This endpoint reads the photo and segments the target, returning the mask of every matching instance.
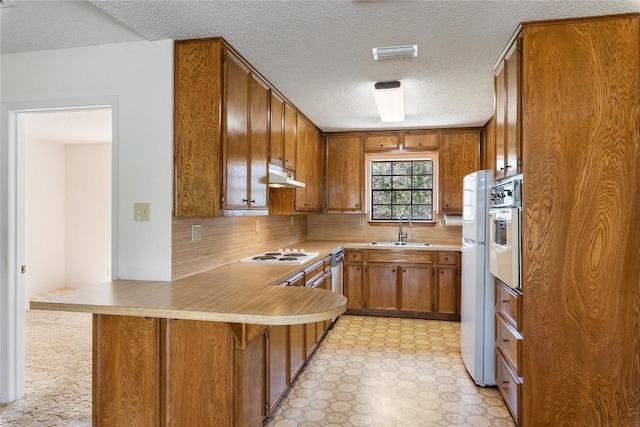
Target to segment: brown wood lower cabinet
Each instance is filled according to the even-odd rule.
[[[265,326],[198,321],[134,317],[95,314],[93,332],[93,426],[184,426],[188,425],[253,426],[261,425],[265,415],[264,401],[265,391]]]
[[[267,352],[266,350],[268,371],[266,388],[267,392],[267,410],[269,414],[275,409],[277,404],[287,390],[290,382],[288,366],[289,366],[288,356],[289,342],[289,336],[288,332],[289,326],[285,325],[280,325],[276,326],[270,326],[267,341]]]
[[[402,249],[388,249],[354,250],[346,249],[345,256],[344,293],[347,298],[347,313],[355,314],[427,318],[458,321],[460,317],[460,253],[453,251],[421,251]]]

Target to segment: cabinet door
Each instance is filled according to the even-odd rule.
[[[270,98],[271,115],[270,120],[270,163],[281,166],[284,166],[284,100],[272,91]]]
[[[397,133],[393,132],[378,132],[374,133],[365,134],[365,138],[364,142],[366,151],[390,151],[399,149],[399,137]]]
[[[174,107],[175,111],[174,136],[174,215],[180,217],[214,217],[219,215],[221,191],[221,125],[220,121],[222,90],[221,83],[222,67],[220,43],[216,41],[195,41],[175,42]]]
[[[462,213],[462,184],[464,176],[479,169],[479,156],[480,130],[472,131],[444,132],[442,136],[442,143],[440,175],[442,184],[441,187],[441,207],[444,213]]]
[[[505,160],[504,168],[505,170],[505,176],[511,176],[521,172],[521,166],[520,162],[521,154],[521,125],[520,116],[521,108],[520,104],[521,100],[521,39],[518,39],[506,57],[506,98],[507,102],[506,109],[506,123]]]
[[[279,325],[275,326],[270,326],[267,343],[268,366],[267,375],[267,401],[269,414],[271,414],[287,389],[288,379],[287,363],[288,353],[288,326],[284,325]]]
[[[249,161],[250,167],[249,184],[248,193],[245,199],[245,204],[248,199],[250,209],[267,209],[268,175],[267,177],[268,161],[269,131],[269,103],[270,99],[269,90],[266,83],[256,75],[252,73],[251,78],[250,107],[250,156]]]
[[[456,286],[457,276],[455,267],[437,267],[435,273],[436,280],[435,299],[435,307],[434,311],[438,313],[451,314],[459,314],[457,308],[457,303]]]
[[[364,293],[364,276],[363,271],[364,267],[363,264],[349,264],[345,263],[344,268],[344,276],[343,280],[344,294],[347,299],[347,308],[365,308]]]
[[[421,266],[401,266],[401,310],[427,312],[433,311],[432,288],[433,268]]]
[[[158,352],[159,319],[125,316],[99,315],[93,314],[93,321],[93,393],[98,399],[94,398],[93,417],[95,426],[140,425],[155,426],[160,424],[160,409],[157,398],[162,388],[158,382],[160,371]],[[117,381],[113,378],[126,378],[126,381]]]
[[[302,211],[312,209],[311,201],[309,195],[310,186],[309,181],[313,172],[311,169],[312,167],[311,159],[313,155],[313,144],[310,144],[307,137],[307,123],[302,117],[298,117],[297,121],[296,154],[296,162],[298,169],[295,176],[297,180],[305,183],[305,188],[295,188],[295,210]]]
[[[494,79],[495,85],[496,100],[495,123],[495,162],[494,177],[496,180],[504,177],[505,173],[505,162],[506,114],[506,71],[504,65],[496,75]]]
[[[438,131],[409,131],[402,133],[402,149],[413,151],[420,150],[434,150],[438,148]]]
[[[358,213],[363,212],[363,195],[364,191],[363,180],[363,155],[362,142],[360,136],[332,136],[327,138],[326,181],[326,212],[349,212]]]
[[[224,180],[225,196],[224,209],[246,209],[249,205],[247,201],[247,191],[249,184],[249,103],[250,71],[232,54],[227,52],[225,63],[225,103],[224,134],[225,171]]]
[[[284,107],[284,163],[283,167],[291,171],[296,171],[297,141],[297,114],[295,108],[289,104],[285,102]]]
[[[302,367],[306,359],[305,342],[305,324],[299,324],[297,325],[288,325],[289,335],[289,385],[293,381]]]
[[[317,323],[310,323],[305,325],[305,354],[306,358],[310,357],[312,352],[315,350],[317,342]]]
[[[396,310],[398,306],[397,301],[397,285],[398,271],[399,267],[380,264],[374,264],[370,263],[367,267],[367,286],[366,307],[369,309],[392,310]]]

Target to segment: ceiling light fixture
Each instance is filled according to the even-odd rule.
[[[384,59],[401,58],[406,58],[417,57],[418,53],[418,46],[414,44],[414,45],[391,46],[387,47],[382,47],[372,48],[374,60]]]
[[[380,117],[382,122],[400,122],[404,121],[404,105],[403,90],[400,81],[391,81],[387,82],[381,82],[375,83],[374,90],[374,96]]]
[[[0,0],[0,8],[5,8],[14,7],[14,5],[7,0]]]

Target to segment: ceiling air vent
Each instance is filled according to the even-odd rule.
[[[377,47],[372,49],[374,60],[384,59],[403,58],[408,58],[417,57],[418,52],[418,48],[416,44],[412,45],[395,46],[383,47]]]

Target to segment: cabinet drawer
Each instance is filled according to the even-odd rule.
[[[417,150],[438,149],[438,132],[418,133],[419,132],[414,133],[408,132],[403,134],[403,149],[408,150]]]
[[[394,134],[387,134],[365,135],[365,151],[378,151],[397,150],[399,147],[399,138],[397,134],[393,133]]]
[[[391,250],[371,250],[367,252],[367,261],[391,263],[394,262],[408,263],[431,264],[433,263],[433,252],[425,251],[421,251],[399,250],[395,251]]]
[[[436,263],[439,265],[455,265],[456,263],[456,252],[437,252],[436,255]]]
[[[520,319],[520,310],[518,294],[497,280],[495,281],[496,287],[496,291],[495,295],[496,301],[496,312],[501,314],[507,322],[511,323],[516,330],[520,330],[518,326]]]
[[[304,278],[304,272],[300,272],[298,273],[287,280],[287,285],[290,286],[304,286],[305,283]]]
[[[305,276],[305,286],[309,287],[315,281],[320,277],[324,275],[324,260],[317,262],[312,265],[308,267],[304,270]]]
[[[345,250],[345,254],[344,257],[346,262],[360,262],[364,260],[364,255],[363,251]]]
[[[511,364],[516,374],[519,374],[520,369],[519,356],[521,353],[522,337],[510,324],[506,323],[503,317],[499,313],[496,316],[496,346],[502,350],[504,356]]]
[[[519,403],[521,400],[521,396],[522,380],[513,371],[499,349],[496,349],[496,382],[509,409],[513,417],[516,424],[518,424],[518,415]]]

